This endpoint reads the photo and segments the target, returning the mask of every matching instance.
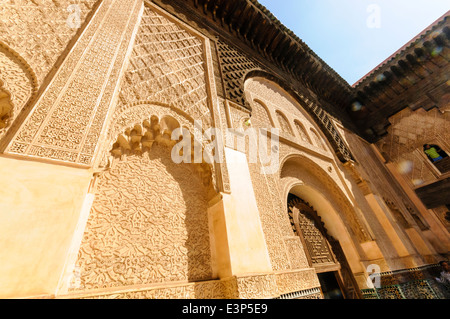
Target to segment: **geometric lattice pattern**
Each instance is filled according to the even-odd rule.
[[[219,41],[218,44],[218,49],[223,75],[226,94],[226,97],[230,100],[243,106],[246,106],[244,91],[244,80],[246,75],[253,70],[261,70],[262,68],[254,61],[223,42]]]
[[[267,110],[266,109],[261,103],[257,101],[253,101],[252,110],[252,118],[251,116],[253,126],[259,128],[265,128],[269,129],[272,128],[272,124]]]
[[[334,263],[333,254],[324,233],[323,226],[314,218],[317,213],[308,205],[298,198],[294,198],[288,202],[288,211],[292,226],[295,234],[300,235],[303,237],[313,266],[323,264]]]
[[[211,118],[207,100],[206,77],[204,59],[204,48],[203,41],[180,25],[170,20],[146,6],[130,60],[128,70],[126,71],[120,94],[120,101],[122,108],[140,101],[149,101],[170,104],[187,113],[197,120],[202,120],[203,124],[210,126]]]

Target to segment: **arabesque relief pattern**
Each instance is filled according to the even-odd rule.
[[[201,120],[204,127],[212,127],[212,119],[208,104],[208,98],[206,86],[206,67],[204,59],[204,40],[189,31],[182,25],[173,21],[159,13],[149,6],[145,6],[142,19],[130,59],[128,68],[123,79],[119,99],[119,107],[121,111],[128,106],[141,101],[145,101],[168,104],[172,105],[188,114],[196,120]]]
[[[119,287],[117,290],[105,292],[92,291],[80,292],[75,292],[64,297],[64,298],[85,299],[225,299],[264,299],[269,298],[294,299],[319,299],[323,298],[319,288],[320,284],[313,269],[299,271],[285,272],[273,274],[266,274],[237,277],[230,277],[225,279],[190,283],[176,283],[164,287],[156,285],[155,287],[149,286],[148,287],[136,286],[132,289]]]
[[[10,153],[47,158],[69,162],[89,165],[92,160],[114,92],[137,19],[141,3],[136,0],[105,0],[101,4],[89,27],[79,40],[64,62],[50,86],[45,92],[9,146],[6,151]]]
[[[117,110],[113,121],[108,128],[108,132],[106,136],[106,141],[102,146],[101,151],[102,155],[96,167],[103,168],[108,168],[111,162],[112,155],[109,151],[117,152],[116,157],[126,153],[128,148],[131,150],[132,144],[122,146],[120,151],[115,144],[119,135],[125,136],[126,139],[131,139],[130,135],[132,131],[130,127],[131,123],[136,123],[140,130],[139,135],[136,135],[132,138],[144,141],[144,145],[138,145],[138,149],[145,149],[145,141],[150,135],[149,131],[151,131],[152,119],[164,120],[164,118],[171,118],[175,120],[179,126],[188,129],[190,133],[195,131],[193,122],[182,115],[180,110],[171,106],[162,104],[151,104],[143,103],[120,108]],[[212,158],[212,153],[210,147],[211,140],[204,138],[201,142],[204,157],[199,165],[206,168],[205,157]],[[211,165],[207,165],[208,177],[211,177],[209,188],[209,195],[217,188],[217,178],[215,169]],[[161,137],[165,134],[166,141],[170,140],[173,131],[162,123],[158,122],[163,130],[159,136]],[[151,140],[158,138],[158,132],[152,132],[153,136]],[[121,142],[129,143],[124,138]],[[176,142],[173,141],[169,144],[173,146]]]
[[[36,74],[39,84],[41,84],[78,30],[82,27],[88,15],[99,0],[59,0],[55,1],[47,0],[5,0],[0,2],[0,15],[2,23],[0,25],[0,41],[7,45],[20,54],[29,64]],[[70,5],[76,5],[76,8],[70,9]]]
[[[266,109],[261,103],[257,101],[252,101],[254,102],[250,105],[252,106],[252,111],[251,115],[252,119],[252,124],[256,127],[265,128],[269,129],[273,127],[272,122],[270,119],[270,115],[268,113]]]
[[[269,113],[276,117],[278,124],[276,127],[280,129],[280,134],[284,137],[298,141],[304,142],[312,146],[322,150],[329,151],[324,147],[322,139],[313,135],[311,129],[317,126],[306,112],[301,110],[303,107],[296,101],[291,96],[275,83],[259,76],[246,81],[246,88],[247,96],[254,99],[252,106],[256,104],[256,102],[261,101],[268,107]],[[293,127],[296,127],[296,132],[293,131]],[[261,113],[258,111],[255,115]]]
[[[201,281],[211,279],[212,275],[207,208],[207,191],[211,178],[202,164],[175,164],[171,158],[171,149],[175,143],[161,132],[158,117],[153,117],[145,123],[136,125],[120,135],[111,152],[116,159],[112,166],[99,177],[95,200],[90,214],[76,264],[80,272],[79,285],[75,290],[81,290],[182,281]],[[146,128],[139,132],[139,128]]]

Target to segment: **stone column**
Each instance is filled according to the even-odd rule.
[[[272,270],[260,219],[247,162],[246,155],[232,149],[225,148],[225,155],[227,160],[230,183],[231,194],[222,194],[221,200],[211,207],[209,211],[210,217],[210,222],[214,235],[214,242],[216,249],[216,270],[218,277],[222,279],[232,276],[238,276],[259,273],[270,273]]]

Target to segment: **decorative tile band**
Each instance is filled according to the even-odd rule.
[[[440,276],[440,266],[438,265],[430,265],[409,269],[386,272],[371,275],[372,280],[378,280],[380,287],[371,289],[365,289],[361,290],[364,299],[446,299],[450,298],[450,285],[440,284],[434,279]]]

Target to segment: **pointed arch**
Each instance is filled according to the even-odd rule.
[[[321,130],[331,147],[338,157],[340,161],[344,163],[354,159],[351,153],[327,112],[325,108],[318,104],[315,98],[311,97],[303,88],[293,88],[291,84],[269,73],[259,70],[254,70],[246,73],[244,84],[244,90],[247,91],[247,83],[252,79],[258,80],[258,78],[272,83],[285,92],[294,103],[296,109],[304,115],[308,115],[306,117],[314,127]],[[247,98],[252,95],[246,94]]]
[[[321,149],[326,150],[326,147],[321,137],[317,131],[315,129],[311,128],[310,127],[311,135],[312,135],[314,140],[314,144]]]
[[[294,123],[297,129],[297,131],[302,141],[303,141],[309,144],[313,144],[312,143],[311,139],[304,126],[299,120],[294,120]]]
[[[288,119],[287,118],[281,111],[277,110],[276,109],[277,120],[278,118],[279,127],[281,130],[283,132],[292,136],[294,135],[293,132],[293,131]]]
[[[252,109],[252,114],[251,118],[252,120],[252,124],[256,127],[265,128],[270,129],[271,127],[275,127],[274,122],[270,114],[270,112],[267,106],[259,99],[255,99],[253,100]]]

